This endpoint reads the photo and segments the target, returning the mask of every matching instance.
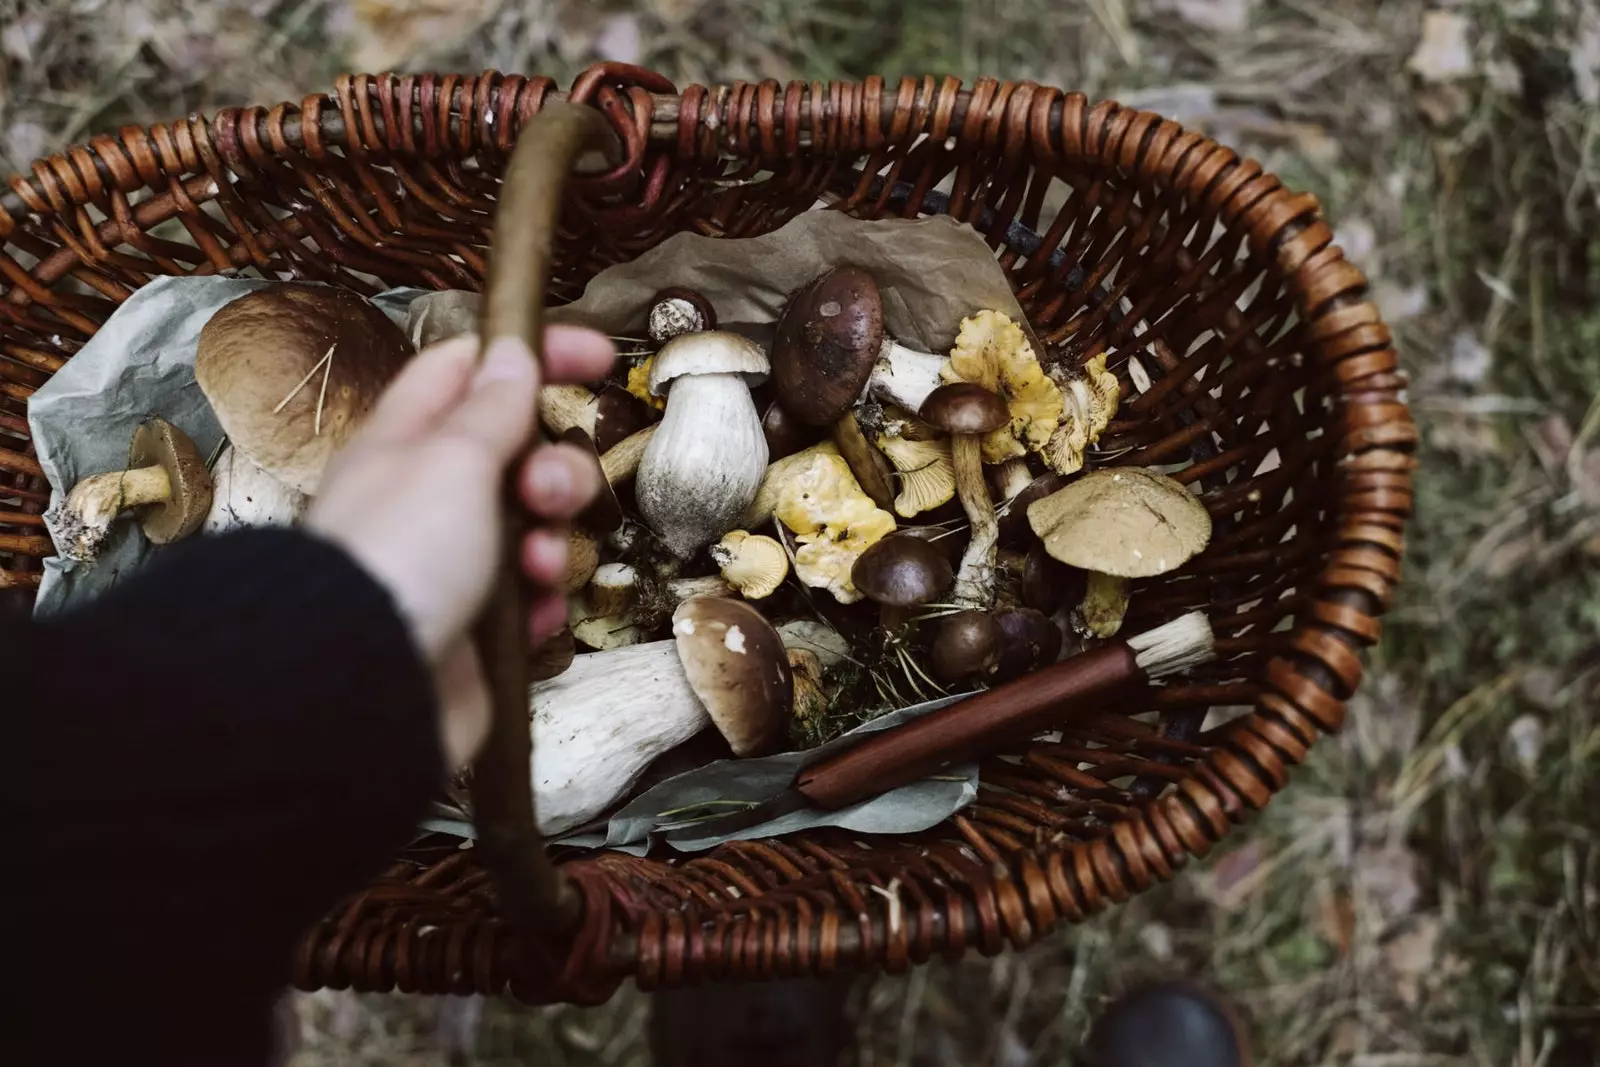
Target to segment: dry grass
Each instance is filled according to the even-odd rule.
[[[596,56],[646,62],[685,80],[941,71],[1034,78],[1155,106],[1253,153],[1292,184],[1317,191],[1398,331],[1424,436],[1424,466],[1405,588],[1345,735],[1327,744],[1268,813],[1202,868],[1101,919],[1005,958],[929,968],[861,992],[860,1063],[1065,1064],[1091,1009],[1106,994],[1146,974],[1182,971],[1219,981],[1243,1001],[1261,1037],[1263,1063],[1403,1067],[1589,1064],[1600,1036],[1600,857],[1594,829],[1600,798],[1595,682],[1600,616],[1600,303],[1600,18],[1585,0],[1456,0],[1437,4],[1468,20],[1462,75],[1430,85],[1406,67],[1422,26],[1424,0],[930,0],[902,7],[887,0],[662,0],[499,4],[482,0],[124,0],[0,0],[0,166],[9,169],[95,131],[233,102],[298,97],[346,66],[495,66],[567,77]],[[320,994],[302,999],[299,1063],[642,1063],[646,1000],[628,991],[596,1011]]]

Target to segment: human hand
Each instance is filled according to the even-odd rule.
[[[447,756],[458,766],[471,757],[487,735],[489,699],[468,630],[488,597],[500,557],[500,498],[504,471],[533,430],[541,374],[527,347],[513,339],[497,339],[479,366],[476,337],[459,337],[419,352],[389,387],[367,421],[328,467],[306,519],[308,529],[342,546],[390,592],[422,655],[431,664],[441,711],[441,732]],[[579,513],[599,491],[602,476],[591,455],[559,443],[535,450],[516,479],[524,505],[545,525],[527,534],[520,553],[526,575],[544,588],[558,585],[567,561],[564,522]],[[551,383],[592,381],[608,374],[614,354],[609,340],[593,331],[555,325],[546,332],[545,369]],[[534,599],[528,622],[530,644],[556,633],[566,621],[566,603],[559,593],[543,592]]]

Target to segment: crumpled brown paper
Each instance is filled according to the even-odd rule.
[[[631,261],[608,268],[592,279],[579,301],[550,311],[550,321],[588,324],[612,334],[642,335],[654,294],[666,287],[679,286],[697,290],[711,302],[721,323],[764,323],[776,320],[790,295],[829,268],[849,264],[870,271],[883,293],[887,332],[898,341],[925,351],[945,352],[952,346],[962,319],[983,308],[1001,311],[1017,322],[1027,321],[991,249],[974,230],[946,216],[862,221],[836,211],[805,212],[774,232],[753,238],[724,239],[683,232]]]

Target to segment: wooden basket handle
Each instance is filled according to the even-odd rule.
[[[573,929],[581,919],[580,898],[547,857],[539,834],[531,782],[532,745],[527,664],[529,604],[522,591],[520,548],[525,526],[513,477],[522,464],[521,454],[509,473],[504,491],[500,569],[491,598],[479,620],[476,635],[493,706],[489,737],[475,764],[471,787],[479,847],[496,881],[501,912],[520,930],[553,935]],[[565,102],[548,102],[524,126],[504,174],[495,221],[480,336],[480,360],[495,339],[514,336],[527,343],[543,366],[544,301],[563,183],[570,171],[603,172],[621,159],[621,143],[597,110]],[[530,448],[543,440],[536,417]]]

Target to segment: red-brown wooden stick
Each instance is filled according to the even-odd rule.
[[[799,791],[820,808],[838,809],[926,777],[948,764],[1000,750],[1010,743],[1067,723],[1076,715],[1102,709],[1105,704],[1135,697],[1148,685],[1130,646],[1117,641],[974,696],[893,729],[883,731],[839,754],[803,770],[795,783]]]

